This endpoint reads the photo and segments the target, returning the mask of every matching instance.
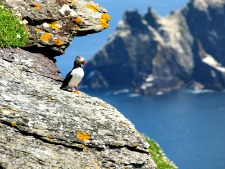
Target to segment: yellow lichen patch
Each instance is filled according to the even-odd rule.
[[[49,42],[52,35],[51,33],[44,33],[41,37],[40,35],[40,40],[44,41]]]
[[[76,0],[72,0],[72,4],[75,5],[76,4]]]
[[[79,28],[79,26],[75,25],[74,28],[76,30],[80,29]]]
[[[53,41],[55,44],[59,46],[62,45],[63,42],[61,41],[63,40],[55,39]]]
[[[12,113],[18,113],[20,111],[16,110],[11,110]]]
[[[77,132],[77,138],[80,140],[85,141],[90,139],[90,137],[87,133],[83,132]]]
[[[83,21],[82,18],[78,17],[77,17],[73,20],[77,23],[81,23]]]
[[[36,32],[39,33],[40,33],[41,30],[38,28],[36,28]]]
[[[98,107],[104,108],[108,108],[108,104],[104,103],[102,104]]]
[[[31,4],[30,6],[35,9],[37,10],[41,8],[40,7],[38,4]]]
[[[52,138],[51,137],[47,137],[48,142],[49,141],[52,141]]]
[[[42,86],[42,88],[46,89],[50,89],[50,87],[48,86]]]
[[[50,23],[52,24],[48,24],[50,28],[51,27],[53,29],[57,30],[61,28],[61,26],[55,21],[55,22]]]
[[[49,102],[54,101],[56,99],[51,97],[50,97],[46,100]]]
[[[16,125],[17,127],[17,124],[14,120],[12,123],[11,121],[11,125],[15,127]]]
[[[88,149],[85,145],[83,148],[83,152],[84,150],[85,152],[89,150]]]
[[[103,28],[108,28],[109,25],[108,22],[110,19],[110,15],[106,13],[103,13],[101,16],[100,20],[100,24],[102,27]]]
[[[138,143],[133,143],[134,148],[135,147],[138,147]]]
[[[18,113],[21,111],[13,109],[12,109],[9,107],[1,107],[0,105],[0,110],[2,110],[2,113],[6,115],[8,115],[14,113]]]
[[[88,4],[86,4],[86,8],[93,10],[95,12],[99,11],[98,10],[98,7],[94,5]]]
[[[110,19],[110,15],[106,13],[103,13],[101,16],[101,18],[107,21],[111,20]]]

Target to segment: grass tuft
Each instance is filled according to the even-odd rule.
[[[147,141],[150,145],[148,149],[150,153],[152,158],[156,164],[157,165],[157,169],[178,169],[178,168],[173,162],[169,160],[163,152],[159,145],[154,141],[148,138],[146,139]]]
[[[28,30],[24,24],[21,24],[19,18],[9,9],[0,2],[0,47],[21,47],[25,46],[28,39]]]

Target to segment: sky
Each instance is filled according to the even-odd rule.
[[[138,10],[143,16],[147,10],[150,6],[158,15],[163,17],[167,15],[172,11],[182,9],[190,0],[93,0],[97,3],[106,8],[111,18],[109,22],[109,27],[101,32],[80,37],[74,37],[72,44],[68,47],[63,55],[56,57],[57,62],[56,63],[61,72],[62,77],[65,77],[68,72],[72,69],[74,60],[77,55],[83,56],[87,61],[91,59],[104,45],[106,43],[107,39],[113,32],[116,28],[118,23],[122,18],[123,15],[126,10]]]

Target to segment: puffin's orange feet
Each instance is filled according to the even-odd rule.
[[[76,92],[72,90],[72,93],[75,94],[76,94]]]
[[[77,94],[81,94],[82,93],[77,90],[73,93]]]
[[[77,88],[76,89],[75,87],[76,91],[73,90],[73,88],[70,88],[72,93],[75,94],[81,94],[81,92],[79,92]]]
[[[73,94],[80,94],[82,93],[77,90],[75,91],[73,90],[71,90]]]

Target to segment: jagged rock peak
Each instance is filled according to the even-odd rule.
[[[126,11],[124,15],[123,16],[123,20],[124,24],[130,27],[131,31],[133,30],[137,30],[140,25],[142,25],[142,17],[140,13],[136,10],[132,11]]]
[[[147,22],[148,24],[154,28],[157,28],[158,26],[157,20],[160,18],[154,11],[151,7],[149,7],[146,14],[145,14],[144,18]]]
[[[72,40],[73,36],[80,36],[89,34],[99,32],[108,27],[108,22],[111,17],[107,14],[107,10],[96,3],[92,0],[47,0],[2,0],[8,6],[21,18],[21,22],[27,25],[29,29],[30,36],[25,49],[32,52],[41,53],[51,58],[55,56],[63,53]]]
[[[193,3],[195,7],[199,9],[200,10],[206,10],[209,6],[214,7],[222,7],[225,3],[225,1],[223,0],[192,0],[191,3]]]
[[[143,17],[136,11],[125,13],[125,17],[119,23],[118,29],[114,32],[112,37],[105,47],[98,53],[95,56],[92,60],[97,58],[103,62],[106,67],[91,63],[85,67],[87,74],[94,71],[101,75],[100,78],[95,77],[86,84],[94,83],[96,87],[96,82],[103,85],[102,81],[109,86],[114,87],[115,83],[117,88],[128,88],[135,92],[147,94],[156,93],[159,91],[167,91],[179,89],[183,87],[191,86],[187,84],[200,84],[206,89],[224,90],[225,86],[225,76],[224,72],[225,64],[224,55],[225,51],[224,46],[224,18],[225,14],[224,10],[225,4],[225,0],[191,0],[183,10],[176,11],[165,17],[157,17],[151,9]],[[117,79],[111,78],[110,74],[118,74]],[[120,61],[126,57],[126,64]],[[119,76],[122,79],[119,85],[118,80]],[[204,57],[202,53],[205,53]]]

